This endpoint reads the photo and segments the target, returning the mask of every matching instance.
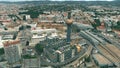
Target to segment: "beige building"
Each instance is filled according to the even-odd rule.
[[[22,52],[20,46],[20,41],[19,40],[15,40],[13,41],[6,41],[3,43],[4,47],[5,54],[6,60],[7,60],[9,64],[14,64],[12,63],[19,62],[21,59],[21,54]]]

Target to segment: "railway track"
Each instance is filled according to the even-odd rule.
[[[105,58],[108,59],[110,62],[113,63],[114,65],[119,66],[119,63],[120,63],[120,55],[119,54],[120,54],[120,51],[119,48],[116,47],[116,46],[113,46],[114,44],[113,45],[109,45],[108,43],[104,41],[102,38],[99,38],[99,36],[97,36],[89,32],[89,31],[83,31],[86,36],[89,36],[89,38],[86,39],[88,39],[91,40],[91,39],[94,39],[92,40],[94,42],[94,41],[97,41],[95,43],[98,43],[98,45],[95,45],[96,48],[97,48],[100,54],[102,54]],[[89,38],[90,38],[90,39]]]
[[[116,56],[116,53],[115,53],[111,50],[105,45],[103,46],[104,45],[99,45],[98,47],[101,53],[102,55],[103,53],[103,56],[107,58],[110,62],[115,63],[116,63],[120,62],[120,58],[117,54]]]
[[[97,46],[101,49],[101,51],[103,51],[102,53],[105,52],[106,53],[106,56],[107,54],[110,56],[107,56],[108,57],[117,61],[120,62],[120,56],[115,53],[114,51],[112,50],[107,45],[103,45],[105,42],[103,42],[104,41],[98,37],[94,35],[92,35],[92,33],[90,33],[89,31],[85,31],[87,34],[90,35],[92,38],[96,39],[99,42],[100,45]],[[110,57],[111,56],[111,57]],[[112,60],[113,61],[113,60]]]
[[[107,46],[104,47],[107,48],[117,59],[118,57],[119,62],[120,60],[120,56],[117,54]],[[109,46],[110,46],[110,45],[109,44]]]

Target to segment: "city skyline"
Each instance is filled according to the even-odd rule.
[[[118,0],[65,0],[0,0],[0,68],[120,68],[120,15],[120,1]]]

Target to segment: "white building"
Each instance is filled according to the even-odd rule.
[[[35,30],[31,30],[31,33],[34,34],[35,33],[37,34],[48,33],[46,34],[50,33],[54,33],[58,31],[55,29],[37,29]]]
[[[25,15],[25,18],[26,20],[31,19],[30,15]]]

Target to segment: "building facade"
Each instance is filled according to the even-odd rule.
[[[4,44],[4,48],[6,60],[7,60],[9,64],[11,64],[17,62],[21,60],[21,55],[20,42],[19,40],[16,40],[12,41],[7,41],[2,44]]]

